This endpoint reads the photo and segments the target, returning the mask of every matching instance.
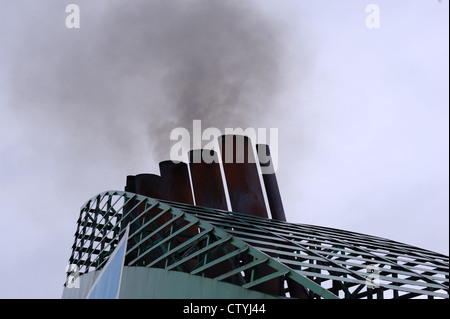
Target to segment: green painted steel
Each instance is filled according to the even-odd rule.
[[[208,278],[197,276],[182,272],[172,271],[165,269],[141,267],[124,267],[120,292],[119,299],[273,299],[275,297],[228,283]],[[64,288],[62,299],[85,299],[90,288],[98,276],[100,271],[92,271],[80,276],[80,288]],[[172,288],[177,286],[177,290]]]
[[[138,267],[127,267],[123,279],[123,284],[119,298],[123,299],[136,298],[187,299],[271,299],[275,297],[228,283],[208,278],[196,276],[188,273],[173,271],[169,271],[165,269]],[[177,289],[172,288],[177,286]]]
[[[233,285],[244,289],[266,293],[264,286],[274,282],[281,284],[279,297],[332,298],[449,298],[449,261],[448,256],[386,239],[347,231],[311,225],[295,224],[226,211],[159,200],[121,191],[109,191],[97,195],[82,206],[69,263],[78,265],[82,274],[101,269],[114,249],[126,226],[130,223],[130,231],[126,261],[127,266],[132,267],[154,269],[187,274],[192,277],[204,278]]]

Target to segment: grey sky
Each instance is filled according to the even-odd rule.
[[[190,10],[203,1],[147,1],[153,11],[147,14],[151,21],[139,9],[143,1],[131,1],[135,6],[117,10],[122,1],[72,1],[81,7],[81,29],[71,31],[64,26],[66,1],[0,0],[0,199],[2,203],[0,230],[0,298],[61,298],[64,275],[80,206],[91,197],[104,190],[123,189],[127,174],[158,173],[158,160],[164,160],[164,151],[155,151],[156,136],[170,147],[169,132],[171,126],[188,125],[191,119],[183,106],[178,106],[181,87],[191,92],[209,86],[201,99],[182,97],[207,108],[210,101],[216,106],[208,120],[217,124],[217,113],[228,117],[221,125],[251,125],[257,127],[277,127],[279,131],[279,162],[277,175],[288,221],[340,228],[396,240],[449,255],[449,100],[448,1],[374,1],[380,8],[380,29],[367,29],[365,22],[367,1],[318,1],[270,0],[247,2],[244,7],[231,2],[199,7],[197,14]],[[212,68],[220,75],[199,76],[198,88],[184,84],[201,69],[178,69],[167,62],[191,57],[194,64],[204,60],[212,66],[221,55],[196,51],[196,45],[181,42],[180,25],[187,26],[188,40],[199,33],[198,46],[208,50],[208,39],[228,27],[230,19],[235,19],[236,32],[228,31],[213,49],[221,51],[220,43],[231,43],[224,52],[223,66],[237,63],[240,72],[227,72],[219,68]],[[188,20],[188,14],[197,15],[213,27],[209,33],[202,29],[202,20]],[[249,51],[248,55],[237,55],[236,62],[231,47]],[[232,93],[243,86],[248,88],[235,100]],[[178,110],[185,112],[181,118],[165,116]],[[174,23],[154,14],[161,12],[172,18]],[[175,42],[166,41],[165,33]]]

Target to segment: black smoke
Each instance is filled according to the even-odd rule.
[[[280,26],[268,17],[252,1],[222,0],[134,0],[128,1],[79,1],[81,29],[67,29],[64,25],[64,4],[59,1],[47,1],[40,14],[30,14],[33,20],[22,32],[16,56],[11,67],[12,106],[31,128],[50,139],[62,140],[63,144],[86,157],[103,155],[103,160],[116,161],[122,165],[131,159],[129,155],[151,152],[156,160],[168,159],[171,144],[169,133],[176,127],[191,128],[193,119],[201,119],[203,127],[258,127],[263,120],[276,115],[276,99],[283,82],[283,38]]]

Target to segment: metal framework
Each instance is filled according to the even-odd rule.
[[[226,211],[159,200],[121,191],[106,191],[92,198],[82,207],[69,263],[78,265],[81,273],[101,269],[114,249],[125,230],[126,225],[131,224],[125,264],[129,266],[153,267],[189,273],[231,283],[246,288],[271,293],[277,290],[280,297],[313,298],[376,298],[380,299],[401,298],[449,298],[449,260],[447,256],[394,241],[348,231],[310,225],[290,223]]]

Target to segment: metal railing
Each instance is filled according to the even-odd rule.
[[[102,268],[117,244],[126,226],[131,225],[125,263],[129,266],[153,267],[179,271],[227,282],[243,287],[282,297],[311,298],[449,298],[449,261],[448,256],[382,238],[346,231],[310,225],[296,224],[214,209],[160,200],[120,191],[108,191],[95,196],[82,207],[69,263],[78,265],[81,273]]]

